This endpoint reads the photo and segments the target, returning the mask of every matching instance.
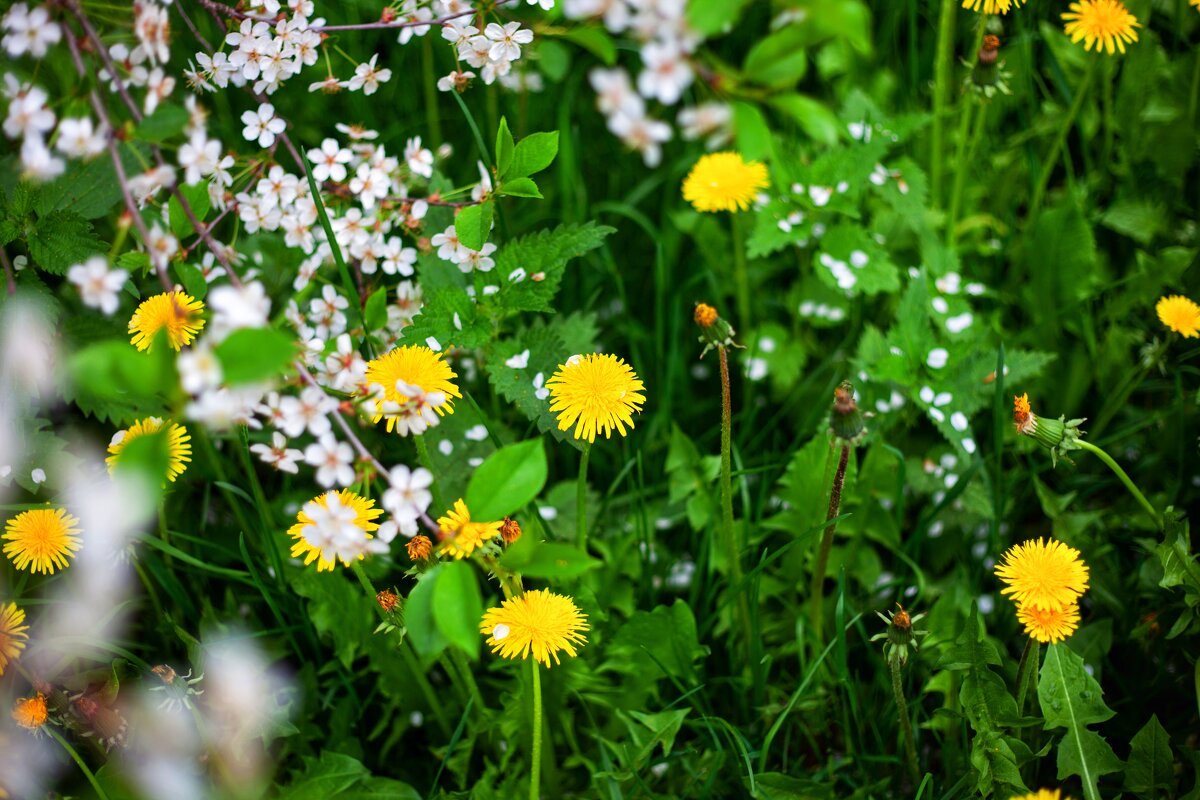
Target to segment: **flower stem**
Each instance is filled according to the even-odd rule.
[[[542,741],[542,701],[539,666],[536,658],[531,658],[532,670],[533,700],[532,753],[529,800],[539,800],[539,793]]]
[[[824,531],[810,585],[810,604],[811,624],[815,638],[819,644],[822,639],[823,601],[823,586],[829,557],[836,528],[836,523],[828,523]],[[827,517],[827,522],[838,516],[850,449],[850,444],[843,444],[831,489]]]
[[[934,87],[931,174],[930,187],[933,207],[940,207],[943,172],[943,157],[945,110],[953,56],[954,23],[958,0],[942,0],[938,26],[938,34],[935,55],[935,82]]]
[[[1091,452],[1101,459],[1116,475],[1152,518],[1158,530],[1163,530],[1163,522],[1161,517],[1126,473],[1104,450],[1085,440],[1079,439],[1077,443],[1081,449]]]
[[[740,560],[741,546],[734,523],[732,489],[731,442],[731,386],[726,348],[720,344],[717,348],[719,359],[722,395],[721,444],[721,496],[723,523],[722,528],[732,590],[737,592],[736,604],[739,626],[745,634],[747,663],[753,672],[755,668],[755,640],[751,623],[749,603],[743,583],[742,566]]]
[[[739,318],[737,327],[749,329],[750,323],[750,291],[743,232],[739,214],[735,211],[731,216],[731,222],[732,244],[734,253],[735,283],[737,306]]]
[[[953,244],[956,237],[955,230],[959,213],[969,165],[972,161],[984,129],[988,106],[984,102],[969,103],[961,116],[959,133],[958,156],[946,230],[947,243]],[[968,143],[968,132],[973,115],[975,124]]]
[[[1085,73],[1078,87],[1068,112],[1061,122],[1050,151],[1039,175],[1030,206],[1028,217],[1032,219],[1040,210],[1050,178],[1058,159],[1059,154],[1063,147],[1089,89],[1101,57],[1097,55],[1090,59]]]
[[[577,541],[580,550],[586,555],[587,551],[587,523],[586,514],[587,492],[587,475],[591,445],[585,443],[582,450],[577,481]]]
[[[901,729],[907,767],[914,785],[920,782],[920,772],[917,759],[912,729],[902,685],[899,662],[893,659],[889,659],[893,690]]]
[[[48,725],[43,728],[66,752],[72,758],[83,773],[93,788],[99,800],[109,800],[94,774],[82,759],[76,750],[55,730]]]
[[[414,440],[419,460],[422,466],[432,474],[437,476],[433,469],[427,445],[422,435],[417,435],[412,437]],[[430,487],[434,508],[441,510],[446,510],[447,508],[444,504],[440,492],[438,483],[436,477]]]

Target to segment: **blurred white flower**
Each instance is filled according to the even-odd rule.
[[[123,269],[110,269],[106,257],[99,255],[90,257],[85,263],[71,266],[67,272],[68,281],[77,287],[85,306],[99,308],[105,315],[111,315],[116,312],[119,306],[119,293],[128,278],[128,272]]]

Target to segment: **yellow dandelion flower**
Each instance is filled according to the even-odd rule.
[[[189,345],[204,326],[205,320],[198,315],[205,308],[203,303],[182,292],[160,294],[149,298],[139,305],[128,324],[128,332],[134,335],[131,341],[141,352],[150,348],[157,333],[162,330],[166,330],[168,343],[177,352],[185,345]]]
[[[24,648],[28,637],[28,626],[23,624],[25,620],[25,612],[11,602],[6,605],[0,603],[0,677],[4,674],[8,664],[16,660]]]
[[[486,522],[473,522],[465,502],[459,498],[451,511],[446,511],[446,516],[438,518],[439,536],[442,540],[438,548],[440,554],[457,560],[468,556],[499,535],[504,521]]]
[[[1186,297],[1176,295],[1162,298],[1156,303],[1156,311],[1159,319],[1165,326],[1187,338],[1192,338],[1200,336],[1200,306]],[[1193,1],[1200,7],[1200,0]]]
[[[544,385],[550,392],[551,402],[549,410],[557,413],[558,429],[566,431],[575,425],[574,438],[594,442],[597,432],[602,432],[608,439],[614,427],[622,437],[626,435],[626,427],[633,429],[632,413],[640,411],[645,399],[642,393],[644,385],[629,365],[615,356],[606,354],[589,354],[585,356],[574,356],[558,369]]]
[[[1018,606],[1017,615],[1019,620],[1025,627],[1025,633],[1040,643],[1052,643],[1063,640],[1073,634],[1078,627],[1080,617],[1077,602],[1073,601],[1065,605],[1054,609],[1041,609],[1022,604]]]
[[[1069,800],[1069,798],[1062,798],[1060,789],[1051,790],[1047,789],[1041,789],[1035,792],[1019,796],[1014,796],[1009,800]],[[1200,0],[1195,1],[1200,3]]]
[[[5,533],[1,538],[9,542],[3,546],[3,553],[10,558],[18,570],[28,569],[34,574],[42,573],[52,574],[58,569],[65,569],[70,559],[80,547],[78,526],[79,520],[62,509],[51,509],[47,508],[22,512],[7,522]]]
[[[1069,5],[1070,11],[1061,14],[1062,19],[1066,22],[1064,30],[1073,42],[1085,41],[1085,50],[1089,51],[1095,46],[1098,52],[1103,48],[1110,56],[1117,50],[1125,54],[1125,44],[1138,41],[1135,29],[1140,26],[1136,19],[1119,0],[1080,0]]]
[[[1006,14],[1014,5],[1019,7],[1024,0],[963,0],[962,4],[962,8],[978,12],[982,9],[983,14]]]
[[[769,182],[766,166],[756,161],[746,162],[737,152],[723,152],[706,155],[699,159],[683,182],[683,198],[700,212],[743,211],[749,207],[759,191],[767,187]]]
[[[1008,585],[1000,592],[1023,606],[1045,610],[1059,609],[1075,601],[1088,587],[1088,567],[1081,559],[1078,551],[1057,540],[1040,538],[1016,545],[1007,550],[995,570],[995,574]]]
[[[586,644],[585,631],[590,630],[585,617],[569,597],[554,594],[545,589],[526,592],[520,596],[504,601],[501,606],[489,609],[482,619],[480,631],[488,637],[486,642],[493,652],[507,659],[527,659],[532,652],[533,658],[548,668],[552,657],[555,664],[560,663],[559,652],[574,657],[577,653],[576,647]]]
[[[168,459],[167,480],[172,482],[187,469],[187,462],[191,461],[192,449],[190,443],[190,435],[185,427],[176,423],[171,423],[166,426],[167,434]],[[114,469],[119,462],[123,450],[130,442],[139,437],[164,430],[164,421],[157,417],[147,417],[135,423],[126,430],[118,431],[113,437],[108,448],[109,456],[106,460],[110,470]]]
[[[381,526],[373,521],[383,513],[371,499],[360,496],[347,489],[322,493],[302,508],[297,516],[297,523],[288,529],[288,535],[295,540],[290,551],[291,557],[302,558],[306,566],[316,560],[318,571],[332,571],[338,559],[346,566],[365,557],[364,547],[355,547],[373,539],[371,533]],[[336,529],[340,539],[346,539],[346,526],[356,527],[362,536],[357,540],[331,542],[325,538]],[[329,519],[314,519],[313,513],[323,514],[333,511]],[[331,509],[330,497],[337,497],[336,508]]]
[[[385,400],[403,405],[411,398],[411,394],[404,394],[397,385],[399,381],[408,386],[420,388],[421,394],[442,393],[446,402],[432,405],[439,416],[453,412],[452,398],[461,398],[461,394],[453,379],[458,376],[444,359],[443,354],[424,346],[401,345],[381,356],[368,362],[365,379],[367,385],[376,384],[382,387]],[[398,420],[389,415],[387,422],[387,431],[392,432]],[[378,423],[385,415],[380,411],[373,416],[373,422]]]
[[[37,692],[33,697],[18,699],[15,703],[11,715],[18,725],[34,732],[46,723],[48,716],[48,710],[46,698],[41,692]]]

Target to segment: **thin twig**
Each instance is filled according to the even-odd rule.
[[[412,21],[403,19],[379,20],[374,22],[337,25],[311,26],[306,30],[322,33],[342,31],[375,30],[387,30],[439,25],[466,16],[470,16],[478,13],[476,9],[457,13],[434,19]],[[257,21],[273,23],[275,19],[251,15],[214,0],[200,0],[201,4],[212,12],[219,13],[237,19],[249,19]],[[498,0],[493,7],[498,7],[520,0]]]
[[[332,415],[346,437],[351,443],[361,459],[371,464],[384,479],[390,483],[390,477],[388,471],[377,458],[366,449],[362,442],[352,430],[340,412],[335,410]],[[296,361],[293,366],[304,381],[310,385],[324,392],[324,390],[311,374],[308,369],[303,363]]]

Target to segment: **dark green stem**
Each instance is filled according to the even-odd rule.
[[[946,114],[946,103],[950,79],[953,56],[954,22],[959,0],[942,0],[938,26],[938,32],[935,56],[935,76],[933,106],[933,119],[930,187],[932,204],[935,208],[941,206],[941,187],[943,176],[944,119]]]
[[[897,660],[889,659],[893,690],[901,729],[907,767],[914,786],[920,782],[920,772],[917,759],[912,729],[902,684],[900,671],[901,667]]]
[[[1163,522],[1161,517],[1126,473],[1104,450],[1085,440],[1080,439],[1076,441],[1080,448],[1091,452],[1101,459],[1117,476],[1130,492],[1138,501],[1150,516],[1159,530],[1163,530]]]
[[[750,291],[748,271],[746,260],[744,238],[740,216],[734,211],[731,215],[731,229],[734,254],[735,278],[736,299],[739,318],[737,327],[748,330],[751,324],[750,319]]]
[[[533,702],[532,747],[529,800],[539,800],[539,791],[541,764],[542,738],[542,701],[539,666],[536,658],[529,658],[532,666]]]
[[[810,585],[811,621],[815,639],[818,644],[822,641],[823,599],[823,587],[827,565],[836,529],[836,523],[829,523],[824,531]],[[843,444],[831,489],[827,517],[827,522],[838,516],[850,449],[850,444]]]
[[[82,771],[96,793],[99,800],[109,800],[94,774],[82,759],[76,750],[55,730],[48,725],[43,728],[67,753]]]
[[[586,517],[587,503],[587,475],[591,445],[590,443],[585,443],[582,450],[577,481],[577,541],[580,551],[587,554],[587,521]]]
[[[413,436],[419,461],[423,467],[436,477],[430,487],[434,508],[443,513],[449,509],[444,503],[444,499],[441,495],[438,482],[436,478],[437,473],[434,471],[427,445],[422,435]]]

